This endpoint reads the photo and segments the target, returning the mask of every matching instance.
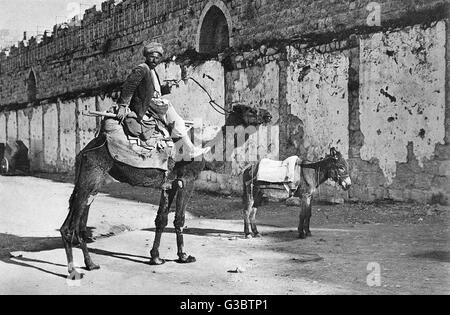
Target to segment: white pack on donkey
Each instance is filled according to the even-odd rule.
[[[183,119],[177,115],[171,104],[161,98],[164,93],[154,69],[161,60],[163,53],[161,44],[151,43],[144,46],[145,62],[134,69],[123,86],[118,109],[107,115],[113,117],[104,120],[99,135],[93,140],[76,156],[75,186],[69,202],[69,213],[60,230],[68,261],[68,269],[71,279],[79,279],[81,275],[77,272],[73,263],[72,247],[74,243],[78,243],[82,249],[87,270],[100,269],[91,259],[87,246],[87,224],[90,207],[105,179],[109,175],[121,182],[135,186],[150,187],[161,187],[161,198],[156,220],[156,233],[149,263],[153,265],[162,265],[165,261],[159,257],[159,248],[162,234],[168,223],[168,215],[172,204],[175,200],[176,207],[174,223],[178,250],[179,263],[195,263],[195,258],[186,254],[184,248],[183,233],[186,204],[193,192],[194,182],[200,173],[208,165],[208,169],[222,168],[221,162],[209,163],[203,158],[193,158],[203,155],[207,150],[195,148],[191,142]],[[233,106],[232,111],[227,113],[226,126],[256,126],[270,122],[272,118],[269,112],[252,108],[244,105]],[[182,159],[177,156],[178,150],[171,149],[181,143],[188,152],[188,159]],[[211,99],[210,103],[215,109],[219,108],[226,111]],[[216,138],[223,138],[225,125]]]
[[[268,159],[264,159],[255,165],[250,165],[243,173],[244,228],[244,232],[247,238],[252,238],[251,230],[256,237],[260,236],[256,224],[256,214],[258,209],[262,204],[264,192],[274,187],[285,187],[289,192],[290,197],[297,197],[301,198],[301,205],[298,228],[299,238],[303,238],[311,236],[310,225],[310,220],[312,213],[312,196],[319,186],[329,179],[333,180],[341,186],[344,190],[348,190],[351,185],[351,181],[348,170],[348,165],[342,154],[332,147],[329,155],[316,163],[302,162],[299,157],[295,156],[291,157],[284,161],[275,161]]]

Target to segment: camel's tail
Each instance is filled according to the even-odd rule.
[[[69,200],[69,206],[71,207],[77,194],[79,189],[79,185],[78,183],[80,175],[82,159],[82,152],[81,152],[76,156],[75,167],[75,177],[74,184],[75,186],[73,191]]]

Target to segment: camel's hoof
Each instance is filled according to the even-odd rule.
[[[196,262],[196,258],[192,256],[182,255],[184,256],[179,257],[178,261],[177,262],[181,264],[185,264],[194,263]]]
[[[86,264],[86,270],[91,271],[99,270],[100,268],[100,266],[96,264],[92,263],[93,264]]]
[[[247,239],[251,239],[254,237],[250,234],[248,234],[244,237]]]
[[[84,274],[82,273],[77,272],[79,271],[74,270],[72,271],[70,271],[68,276],[67,279],[67,280],[76,281],[81,280],[84,276]]]
[[[150,265],[155,266],[159,266],[165,264],[166,262],[165,260],[158,257],[156,258],[151,258],[150,261]]]

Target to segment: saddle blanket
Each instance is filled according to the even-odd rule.
[[[105,132],[107,141],[107,147],[112,158],[117,161],[136,168],[144,169],[153,168],[168,171],[168,161],[173,149],[173,143],[170,141],[165,143],[165,149],[159,150],[156,146],[158,141],[155,140],[155,147],[141,146],[141,139],[128,137],[125,133],[122,125],[115,119],[104,119],[103,131]]]
[[[300,166],[296,164],[299,160],[298,156],[294,156],[282,161],[277,161],[269,159],[262,159],[259,166],[257,177],[257,181],[272,183],[293,183],[299,181],[300,171]]]

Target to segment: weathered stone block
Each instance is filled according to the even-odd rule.
[[[405,190],[397,189],[388,189],[388,194],[389,198],[395,201],[404,201],[408,199],[409,198],[409,194],[404,192],[406,191]]]
[[[444,161],[440,163],[438,175],[443,176],[450,176],[450,161]]]

